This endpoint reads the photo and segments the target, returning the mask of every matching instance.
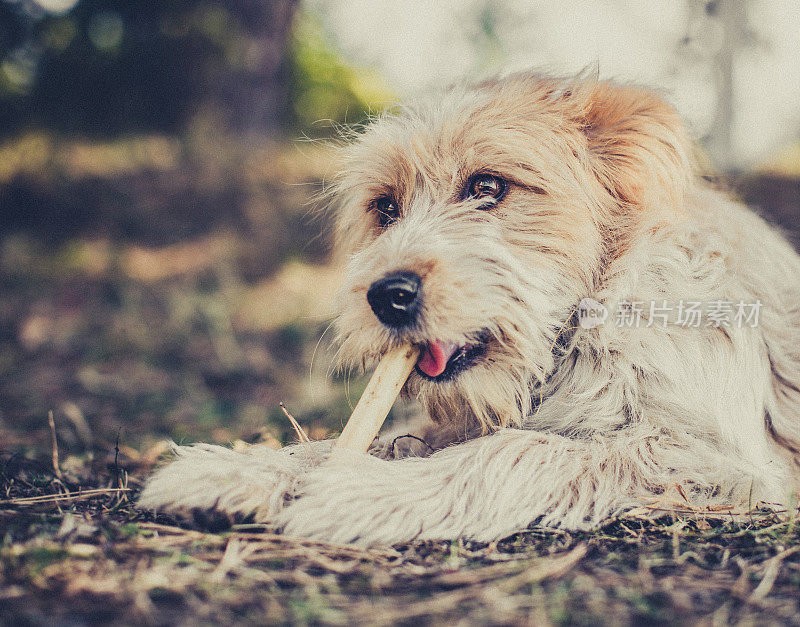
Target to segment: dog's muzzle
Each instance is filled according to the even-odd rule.
[[[393,329],[401,329],[413,325],[417,320],[421,298],[421,278],[412,272],[397,272],[389,275],[373,283],[367,293],[368,303],[378,319],[386,326]]]

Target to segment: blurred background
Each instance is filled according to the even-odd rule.
[[[339,124],[356,124],[391,104],[461,80],[532,67],[564,74],[594,67],[600,75],[656,86],[677,106],[730,187],[791,233],[800,233],[800,9],[795,0],[612,0],[588,2],[505,0],[440,0],[426,3],[403,0],[0,0],[0,451],[35,455],[51,447],[47,415],[52,410],[61,447],[74,454],[118,449],[128,463],[150,462],[164,436],[179,440],[287,442],[295,435],[277,405],[283,400],[313,438],[337,433],[364,384],[331,372],[329,337],[324,335],[339,274],[329,263],[330,234],[313,201],[333,167],[333,157],[319,140],[335,136]]]

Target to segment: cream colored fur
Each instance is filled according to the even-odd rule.
[[[395,460],[392,447],[376,442],[371,455],[353,453],[347,460],[327,461],[329,441],[275,451],[257,448],[243,454],[215,446],[178,447],[177,459],[149,479],[139,505],[183,517],[202,510],[256,518],[293,534],[341,542],[390,543],[421,538],[498,539],[533,524],[584,529],[636,506],[681,502],[696,507],[727,506],[744,510],[761,501],[786,505],[797,486],[800,439],[800,258],[779,234],[748,209],[711,188],[694,170],[691,144],[675,111],[648,90],[579,78],[567,80],[524,74],[448,92],[435,102],[377,118],[346,151],[346,164],[336,186],[338,249],[347,262],[337,325],[340,362],[344,368],[366,368],[397,342],[440,340],[465,344],[488,332],[488,352],[476,365],[450,382],[431,382],[414,373],[405,387],[432,419],[422,434],[437,452]],[[613,312],[628,301],[723,300],[762,304],[757,327],[617,326],[612,319],[590,330],[576,326],[575,308],[583,297],[592,297]],[[365,293],[373,281],[397,270],[412,270],[423,278],[424,306],[419,326],[401,335],[384,327],[370,310]],[[477,171],[490,171],[511,182],[507,196],[488,209],[459,195],[467,179]],[[401,207],[398,221],[381,229],[370,202],[390,193]]]

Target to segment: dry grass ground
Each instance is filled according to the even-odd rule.
[[[674,513],[651,522],[630,517],[588,534],[533,530],[490,545],[459,542],[419,543],[371,550],[302,540],[275,534],[259,525],[244,525],[216,534],[178,527],[167,519],[155,519],[131,507],[142,474],[130,475],[111,459],[82,466],[75,458],[58,479],[46,460],[38,463],[5,456],[2,461],[2,495],[0,519],[4,534],[0,556],[0,603],[4,608],[0,621],[8,625],[112,623],[119,624],[356,624],[522,624],[678,624],[800,624],[800,520],[759,512],[735,520],[723,515],[713,518]]]
[[[69,144],[33,135],[0,149],[0,623],[17,625],[110,623],[131,624],[263,623],[542,624],[709,623],[800,624],[800,520],[759,512],[739,519],[696,517],[679,511],[654,521],[629,518],[588,534],[533,530],[490,546],[465,543],[425,543],[371,550],[304,542],[249,525],[218,533],[185,529],[135,510],[132,503],[141,483],[161,455],[165,438],[187,441],[287,443],[295,434],[277,405],[283,400],[314,439],[337,433],[361,385],[329,373],[324,301],[330,298],[337,273],[326,265],[328,241],[323,223],[308,219],[307,197],[318,189],[325,162],[307,145],[298,150],[272,146],[252,152],[220,142],[142,138],[110,145]],[[798,182],[761,178],[748,183],[763,207],[789,229],[797,228]],[[51,456],[53,432],[59,446],[58,475]]]

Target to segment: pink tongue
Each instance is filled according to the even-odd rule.
[[[444,343],[438,340],[433,340],[424,347],[417,363],[417,366],[422,372],[431,377],[436,377],[442,374],[446,368],[448,361],[456,351],[459,345],[455,344]]]

